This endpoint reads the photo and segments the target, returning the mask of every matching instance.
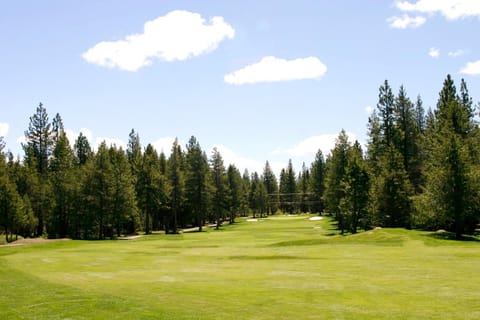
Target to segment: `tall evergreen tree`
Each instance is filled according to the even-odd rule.
[[[298,184],[297,190],[298,190],[300,194],[299,196],[300,212],[305,213],[309,212],[310,210],[310,191],[309,193],[310,172],[308,168],[306,166],[303,162],[301,171],[299,174],[298,180],[297,186]]]
[[[112,188],[111,221],[109,231],[109,236],[119,236],[122,234],[130,234],[135,232],[139,221],[137,209],[137,202],[134,181],[126,153],[122,148],[110,147],[109,151],[112,168]],[[146,227],[146,234],[149,231]],[[158,196],[161,195],[160,191]]]
[[[338,227],[343,231],[345,228],[345,220],[340,207],[341,200],[345,197],[345,191],[342,185],[342,181],[344,180],[346,171],[348,150],[350,149],[351,145],[349,141],[346,132],[342,130],[336,140],[334,148],[331,153],[326,162],[326,171],[324,201],[326,210],[330,213],[333,214],[338,223]]]
[[[457,96],[453,79],[448,75],[439,96],[434,124],[429,132],[430,136],[428,140],[430,144],[431,156],[429,157],[427,181],[424,195],[419,199],[420,215],[425,215],[437,223],[436,227],[442,227],[455,232],[457,239],[466,231],[471,231],[478,222],[478,203],[479,189],[474,165],[476,157],[470,146],[475,145],[474,140],[476,127],[470,107],[467,86],[463,81],[461,96]]]
[[[234,165],[230,164],[227,169],[227,175],[228,187],[227,189],[229,193],[227,197],[228,201],[229,219],[230,224],[235,223],[235,218],[240,209],[243,189],[242,188],[242,180],[241,175],[238,169]]]
[[[74,155],[65,132],[62,132],[58,138],[53,153],[51,163],[53,195],[55,200],[54,205],[50,219],[50,237],[58,237],[63,238],[70,234],[70,224],[75,212],[75,200],[77,195],[79,186],[74,174]]]
[[[91,158],[93,154],[90,144],[87,138],[83,134],[81,131],[74,145],[74,152],[77,162],[79,166],[82,166],[86,164],[87,160]]]
[[[323,198],[325,187],[325,161],[321,150],[319,149],[311,166],[310,173],[310,189],[312,193],[311,197],[313,206],[312,207],[314,212],[322,213],[324,207],[322,198]]]
[[[279,188],[277,180],[273,171],[268,161],[266,161],[265,166],[263,172],[263,180],[266,190],[268,196],[267,201],[267,214],[274,214],[278,209],[278,200],[279,202],[278,188]]]
[[[52,131],[47,112],[42,103],[40,103],[36,110],[36,112],[30,119],[29,127],[27,131],[25,131],[26,144],[23,145],[27,157],[26,161],[30,163],[32,156],[35,160],[36,168],[41,175],[46,175],[48,168],[48,160],[51,155],[53,147]]]
[[[174,143],[173,143],[170,157],[168,161],[168,179],[171,187],[169,196],[170,204],[171,214],[167,222],[165,232],[168,233],[171,231],[174,233],[177,233],[178,221],[178,217],[181,213],[182,207],[184,203],[185,192],[184,179],[184,174],[182,168],[183,164],[182,153],[181,149],[178,143],[178,139],[175,139]]]
[[[186,161],[185,184],[185,188],[186,204],[191,213],[192,217],[194,220],[200,231],[202,231],[203,225],[205,221],[205,214],[207,210],[208,192],[207,186],[208,182],[208,174],[209,172],[208,161],[205,154],[202,150],[200,145],[196,138],[192,136],[189,141],[186,148]]]
[[[365,229],[367,226],[367,212],[369,197],[369,177],[365,162],[363,158],[363,153],[360,145],[358,141],[355,141],[354,145],[348,150],[347,157],[347,166],[345,170],[345,174],[342,180],[341,184],[344,191],[344,197],[340,202],[340,207],[342,212],[345,216],[344,228],[348,229],[352,233],[356,233],[360,223]]]
[[[286,169],[282,169],[280,176],[280,187],[279,185],[280,193],[280,201],[284,210],[290,214],[292,214],[296,212],[298,201],[297,186],[296,175],[290,158]]]
[[[228,206],[226,199],[228,192],[226,180],[226,171],[222,157],[219,151],[214,147],[210,161],[212,181],[213,190],[212,203],[213,207],[213,211],[216,221],[216,229],[219,229],[221,223],[224,218],[226,210]]]

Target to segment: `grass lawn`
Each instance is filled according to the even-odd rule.
[[[441,239],[431,233],[393,229],[381,229],[343,237],[335,234],[328,219],[317,221],[308,220],[308,216],[271,217],[257,222],[242,221],[232,226],[224,226],[223,230],[175,235],[154,235],[127,241],[65,241],[0,248],[0,319],[364,319],[480,319],[480,241],[456,241]]]

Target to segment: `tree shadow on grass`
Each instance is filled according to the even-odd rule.
[[[455,233],[451,232],[444,231],[440,232],[435,232],[429,233],[423,236],[438,240],[456,241],[461,242],[480,242],[480,239],[473,235],[462,235],[461,238],[456,238],[456,237]]]

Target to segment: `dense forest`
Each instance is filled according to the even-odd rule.
[[[208,156],[193,135],[184,148],[175,140],[168,158],[150,145],[142,146],[139,135],[134,129],[130,132],[127,150],[102,142],[95,151],[81,132],[72,149],[59,114],[50,122],[46,109],[41,103],[31,118],[25,134],[24,158],[20,159],[5,151],[5,141],[0,136],[0,230],[10,242],[19,235],[24,237],[47,236],[51,238],[97,239],[114,238],[123,235],[163,230],[167,233],[177,233],[180,228],[196,226],[201,230],[207,224],[233,223],[237,216],[264,216],[280,213],[290,214],[308,212],[331,214],[337,222],[341,233],[356,233],[358,229],[368,229],[377,226],[431,229],[444,229],[455,233],[457,238],[475,231],[480,219],[480,130],[476,121],[477,112],[463,78],[458,92],[450,75],[446,77],[435,109],[425,112],[420,95],[412,102],[402,85],[395,96],[387,80],[380,86],[377,107],[368,120],[368,142],[364,151],[358,141],[349,141],[345,131],[341,131],[331,152],[325,158],[320,149],[310,167],[304,165],[297,175],[290,160],[277,179],[267,160],[263,172],[242,172],[232,164],[226,166],[220,153],[215,149]]]

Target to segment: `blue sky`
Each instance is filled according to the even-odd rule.
[[[152,1],[100,1],[20,0],[3,2],[0,11],[0,135],[6,136],[7,148],[22,156],[20,141],[39,102],[43,103],[52,119],[58,111],[71,138],[83,130],[94,147],[103,139],[121,145],[127,142],[132,127],[139,133],[143,145],[151,143],[168,153],[173,139],[177,136],[183,145],[194,134],[207,152],[217,145],[227,164],[233,161],[240,169],[261,170],[268,159],[277,172],[291,159],[298,170],[304,161],[309,165],[318,149],[328,152],[341,128],[363,143],[366,139],[368,108],[376,105],[379,85],[387,78],[396,92],[402,83],[413,100],[421,93],[425,107],[434,107],[444,79],[449,72],[457,83],[464,77],[475,101],[479,101],[480,71],[480,0],[365,1]]]

